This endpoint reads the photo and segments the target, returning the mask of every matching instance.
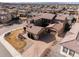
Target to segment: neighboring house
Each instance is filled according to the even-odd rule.
[[[75,9],[67,9],[68,12],[73,14],[77,14],[77,10]]]
[[[64,28],[64,32],[66,32],[70,30],[72,26],[76,21],[76,18],[72,15],[70,13],[70,15],[66,17],[65,27]]]
[[[18,16],[19,16],[21,17],[26,16],[26,10],[22,9],[18,10]]]
[[[15,8],[11,8],[9,9],[8,10],[10,14],[11,14],[12,18],[16,18],[17,16],[18,11],[17,13],[18,10]]]
[[[53,10],[55,11],[53,12],[57,13],[61,13],[63,10],[63,8],[58,8]]]
[[[70,31],[68,32],[67,33],[64,38],[60,43],[61,47],[60,52],[62,55],[74,57],[79,57],[79,23],[75,23],[72,27]]]
[[[22,21],[26,21],[27,19],[27,17],[20,17],[18,18]]]
[[[19,11],[18,9],[18,14],[17,17],[18,15],[21,21],[26,21],[27,20],[26,11],[25,9],[21,9]]]
[[[51,22],[55,19],[56,15],[55,14],[45,13],[39,13],[37,16],[32,18],[33,21],[34,19],[34,24],[37,25],[38,25],[40,26],[40,21],[41,23],[41,24],[48,25],[49,23],[53,23]],[[39,24],[35,24],[38,22],[39,22]],[[46,27],[46,26],[45,25],[45,27]]]
[[[0,9],[0,22],[3,23],[9,22],[11,19],[12,18],[10,13],[6,11],[1,10],[3,11],[1,11]]]
[[[56,31],[56,34],[57,32],[59,36],[60,36],[64,35],[62,34],[64,30],[65,22],[67,21],[66,18],[68,15],[61,14],[57,14],[57,15],[53,21],[53,24],[49,24],[47,27],[54,31]]]

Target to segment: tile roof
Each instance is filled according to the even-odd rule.
[[[39,13],[38,16],[32,18],[35,20],[39,20],[37,19],[43,18],[51,20],[55,17],[55,14],[43,13]]]
[[[60,14],[59,13],[55,19],[64,21],[68,15]]]
[[[44,28],[42,27],[32,25],[34,24],[30,24],[26,26],[26,30],[29,32],[30,32],[34,34],[37,34]]]

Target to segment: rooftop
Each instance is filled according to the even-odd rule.
[[[37,20],[41,18],[52,20],[55,16],[55,14],[45,13],[40,13],[35,17],[32,18],[35,20]]]
[[[26,30],[29,32],[30,32],[34,34],[37,34],[44,28],[42,27],[32,25],[34,24],[30,24],[26,26]]]
[[[79,30],[79,25],[78,27],[79,23],[75,23],[71,29],[65,36],[63,40],[61,41],[61,45],[75,51],[76,52],[78,52],[79,54],[79,41],[76,40],[76,38],[78,34]]]
[[[55,19],[58,20],[65,21],[65,20],[68,15],[60,14],[59,13]]]

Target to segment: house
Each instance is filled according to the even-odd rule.
[[[72,57],[79,57],[79,25],[78,27],[79,23],[75,23],[72,27],[70,31],[66,33],[66,34],[64,38],[60,43],[61,46],[60,53],[65,56]]]
[[[32,39],[38,39],[42,36],[41,35],[46,34],[46,31],[48,31],[48,29],[43,27],[35,26],[33,24],[30,24],[26,25],[26,31],[28,32],[23,35],[25,38],[27,36]]]

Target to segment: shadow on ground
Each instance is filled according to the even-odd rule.
[[[52,34],[45,34],[47,35],[41,36],[42,37],[38,40],[48,43],[49,43],[55,40],[56,39],[54,35]]]

